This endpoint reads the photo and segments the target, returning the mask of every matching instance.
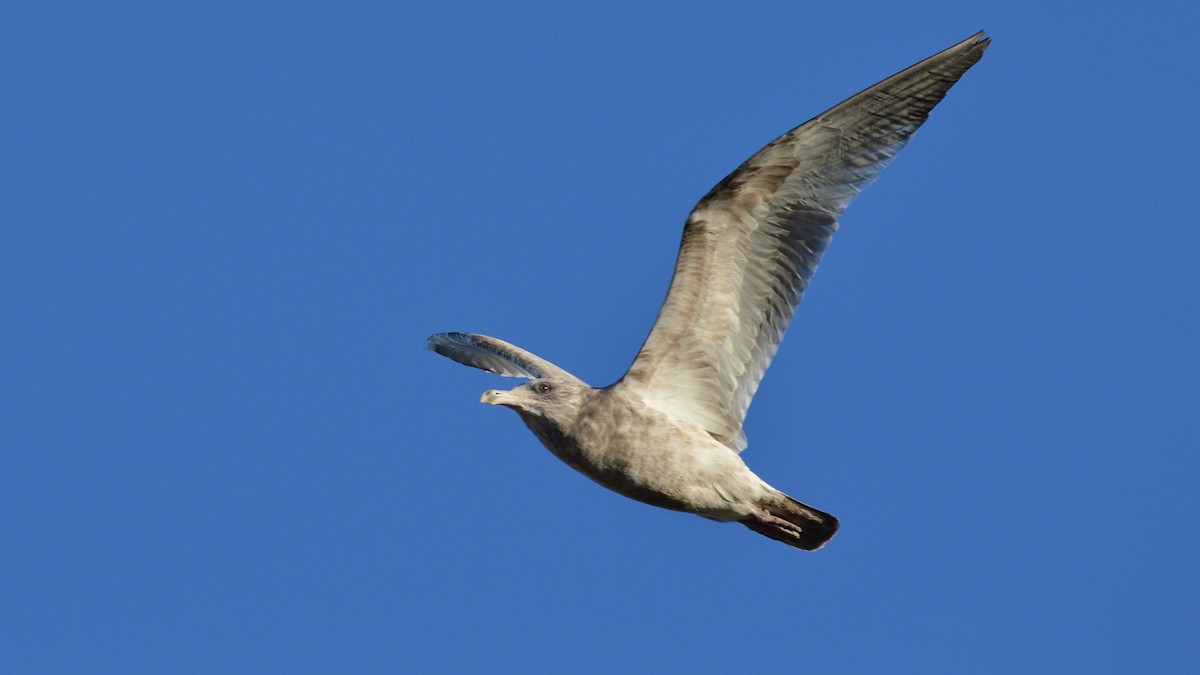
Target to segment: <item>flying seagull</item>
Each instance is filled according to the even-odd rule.
[[[488,390],[480,401],[512,408],[552,454],[603,486],[638,501],[723,522],[739,522],[754,531],[801,549],[816,550],[829,541],[839,527],[836,517],[799,502],[763,481],[746,466],[739,454],[746,446],[742,420],[845,208],[893,158],[961,76],[980,59],[990,40],[981,32],[878,83],[772,141],[701,198],[686,221],[672,283],[652,330],[626,374],[609,387],[593,388],[565,370],[512,344],[484,335],[451,332],[430,336],[425,347],[456,361],[500,375],[530,380],[510,390]]]

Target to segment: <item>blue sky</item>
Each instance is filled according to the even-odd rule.
[[[1180,672],[1200,665],[1198,269],[1195,8],[1176,3],[742,3],[441,3],[24,3],[4,7],[0,265],[0,449],[0,662],[11,671],[384,672]],[[604,491],[548,455],[511,412],[478,405],[481,391],[514,383],[452,363],[420,348],[430,332],[478,331],[516,342],[600,386],[618,379],[645,336],[666,290],[684,217],[698,197],[761,145],[847,96],[983,28],[995,42],[895,161],[850,209],[749,414],[747,463],[770,483],[841,518],[843,530],[826,550],[806,554],[732,526],[644,506]]]

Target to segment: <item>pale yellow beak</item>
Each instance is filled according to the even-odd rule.
[[[480,402],[490,405],[498,405],[500,402],[500,398],[503,393],[502,391],[493,389],[484,392],[481,397]]]

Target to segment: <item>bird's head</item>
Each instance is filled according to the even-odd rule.
[[[492,405],[499,405],[511,408],[524,416],[528,415],[552,420],[565,421],[577,414],[583,391],[588,388],[579,381],[564,378],[546,377],[531,380],[509,390],[489,390],[483,393],[480,402]]]

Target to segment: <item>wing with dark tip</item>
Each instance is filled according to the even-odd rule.
[[[533,354],[502,340],[482,335],[451,332],[431,335],[424,344],[426,348],[463,364],[485,370],[503,376],[528,378],[532,379],[556,376],[574,377],[559,367]]]
[[[896,155],[950,88],[979,59],[990,41],[981,32],[863,91],[768,144],[710,191],[696,206],[686,223],[673,280],[656,322],[635,360],[619,386],[677,417],[700,424],[716,438],[739,452],[745,445],[742,427],[747,408],[846,207]]]

